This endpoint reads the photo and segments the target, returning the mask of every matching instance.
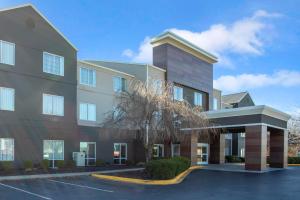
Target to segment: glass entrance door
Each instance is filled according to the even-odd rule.
[[[125,143],[114,143],[114,150],[113,154],[114,158],[114,164],[126,164],[127,158],[127,144]]]
[[[209,145],[206,143],[198,143],[197,146],[197,164],[199,165],[208,164],[209,153],[208,149]]]
[[[80,142],[80,152],[84,152],[85,154],[85,165],[88,166],[92,166],[96,164],[96,142]]]

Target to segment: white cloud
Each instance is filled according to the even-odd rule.
[[[122,52],[122,56],[125,56],[131,58],[133,57],[134,53],[131,49],[126,49]]]
[[[232,67],[233,64],[227,54],[253,55],[262,55],[263,53],[264,41],[269,35],[267,31],[270,25],[263,19],[280,17],[281,15],[277,13],[269,13],[263,10],[258,10],[250,17],[244,18],[236,21],[231,24],[227,25],[221,24],[216,24],[212,25],[209,29],[201,32],[195,32],[188,30],[174,28],[168,29],[170,31],[182,37],[192,43],[218,56],[219,58],[219,63],[222,65]],[[146,37],[144,41],[140,45],[138,52],[131,57],[133,61],[146,62],[152,61],[152,48],[150,42],[150,38]]]
[[[293,86],[300,86],[300,73],[299,71],[295,71],[281,70],[270,75],[264,74],[243,74],[232,76],[234,75],[228,75],[222,76],[215,80],[214,81],[214,87],[223,91],[228,92],[236,92],[242,90],[246,90],[256,88],[272,86],[282,86],[286,87]]]

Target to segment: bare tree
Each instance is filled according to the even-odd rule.
[[[295,155],[300,148],[300,116],[298,115],[296,115],[291,118],[288,123],[289,136],[288,140],[289,144],[289,152],[290,154]]]
[[[193,107],[185,101],[173,101],[173,88],[172,84],[168,84],[155,81],[148,81],[148,83],[144,83],[138,80],[134,80],[129,83],[128,91],[121,93],[117,97],[114,111],[110,112],[103,124],[104,127],[112,127],[122,129],[138,130],[138,137],[142,142],[145,149],[145,157],[147,162],[151,159],[152,155],[153,145],[159,141],[177,141],[181,135],[180,128],[184,127],[188,127],[190,128],[207,126],[208,122],[203,114],[201,114],[201,107]]]

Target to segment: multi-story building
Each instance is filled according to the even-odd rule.
[[[143,148],[136,140],[136,130],[102,128],[102,123],[108,113],[113,113],[119,91],[129,90],[128,83],[135,78],[146,83],[152,79],[159,84],[166,81],[174,84],[173,93],[176,100],[181,101],[186,100],[192,105],[201,106],[211,123],[211,127],[193,127],[193,133],[189,127],[181,131],[189,137],[188,142],[173,141],[169,143],[155,145],[154,157],[183,155],[190,158],[193,164],[223,163],[225,152],[225,133],[245,133],[245,145],[246,169],[255,170],[263,170],[266,166],[266,159],[267,133],[270,132],[270,167],[285,167],[287,162],[287,136],[286,127],[289,115],[266,106],[252,106],[224,109],[220,109],[222,105],[221,91],[213,90],[213,64],[217,62],[217,58],[211,54],[170,32],[165,32],[152,40],[153,50],[153,64],[139,64],[93,60],[77,61],[77,50],[41,13],[31,5],[26,5],[0,11],[0,25],[6,29],[0,29],[0,161],[13,161],[17,164],[21,164],[25,159],[39,162],[43,159],[56,160],[68,160],[72,159],[73,152],[85,152],[86,165],[94,165],[96,161],[100,159],[115,164],[123,164],[128,161],[135,162],[143,160]],[[212,128],[219,130],[217,135],[202,138],[201,130]]]

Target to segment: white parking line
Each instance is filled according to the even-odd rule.
[[[52,199],[38,194],[23,190],[24,189],[21,189],[8,185],[1,183],[0,184],[1,186],[5,187],[19,191],[29,194],[33,196],[34,196],[44,199],[48,200],[52,200]]]
[[[92,187],[88,186],[75,184],[66,182],[59,181],[53,180],[48,179],[49,181],[63,184],[68,185],[75,186],[83,188],[91,189],[100,191],[107,192],[111,193],[115,191],[109,190],[108,190],[97,188]]]

